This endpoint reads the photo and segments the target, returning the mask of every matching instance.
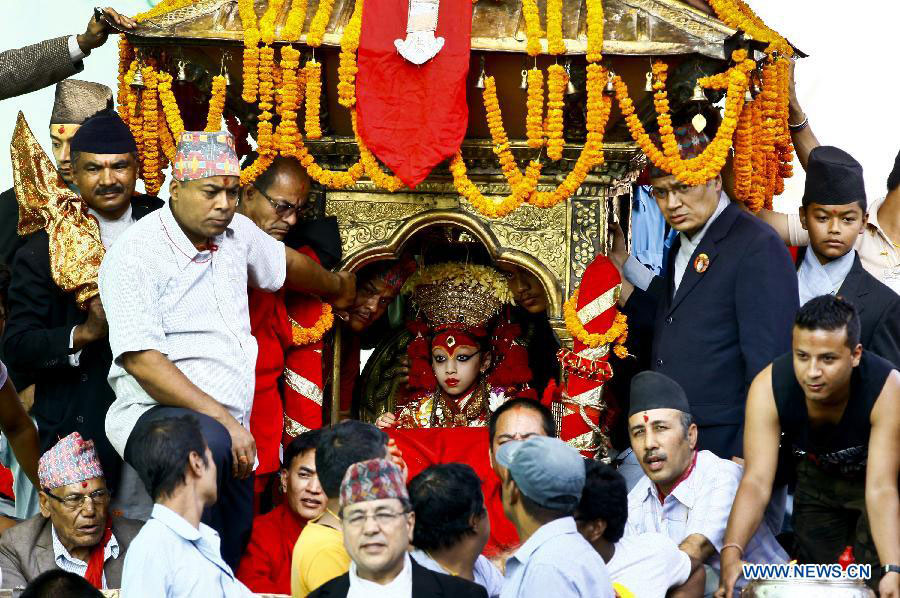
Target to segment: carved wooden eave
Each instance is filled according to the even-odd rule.
[[[604,53],[611,55],[672,55],[696,53],[719,59],[725,59],[725,40],[736,32],[716,19],[677,0],[603,0],[605,23]],[[136,45],[189,44],[236,46],[242,43],[243,31],[236,0],[199,0],[193,4],[144,22],[127,37]],[[525,53],[526,43],[521,0],[478,0],[473,8],[471,49],[477,51]],[[563,33],[567,54],[580,55],[586,53],[586,0],[563,0]],[[355,0],[335,0],[331,19],[324,37],[324,46],[338,46],[342,32],[352,13]],[[285,2],[276,20],[276,37],[277,41],[288,14],[291,2]],[[318,0],[308,0],[307,18],[300,43],[304,43],[309,24],[318,5]],[[257,16],[265,12],[267,0],[254,0]],[[546,0],[538,0],[540,14],[545,14]]]

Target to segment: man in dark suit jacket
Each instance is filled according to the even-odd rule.
[[[394,598],[488,598],[485,588],[471,581],[425,569],[409,556],[408,549],[415,522],[403,474],[395,464],[385,459],[374,459],[351,465],[344,476],[340,491],[341,521],[345,546],[352,560],[349,572],[331,580],[310,593],[310,598],[345,598],[353,596],[389,595]],[[374,552],[364,547],[379,544],[383,550]]]
[[[819,295],[836,294],[851,302],[856,308],[861,322],[860,341],[864,348],[886,359],[896,365],[900,364],[900,296],[864,269],[854,246],[866,225],[867,204],[862,167],[852,156],[834,146],[818,146],[809,154],[804,194],[799,212],[801,224],[809,233],[810,241],[808,248],[802,251],[797,263],[798,269],[799,295],[801,304]]]
[[[610,257],[624,270],[623,292],[619,300],[635,327],[648,329],[653,337],[650,368],[674,379],[686,390],[699,430],[698,448],[709,450],[724,459],[742,455],[742,429],[746,396],[751,380],[776,357],[790,349],[792,320],[798,308],[797,283],[788,251],[775,232],[726,198],[719,175],[703,185],[689,187],[664,171],[651,167],[652,192],[669,225],[679,233],[662,276],[655,276],[627,253],[620,229]],[[699,156],[709,140],[689,126],[675,129],[683,159]]]
[[[110,22],[121,28],[133,29],[137,23],[127,16],[121,15],[111,8],[106,8],[99,20],[96,14],[92,16],[84,33],[76,35],[58,37],[20,48],[0,52],[0,100],[9,98],[38,90],[58,82],[84,69],[82,59],[94,49],[103,45],[112,29]]]
[[[41,230],[31,235],[14,260],[12,282],[9,293],[10,315],[4,342],[5,353],[12,368],[29,374],[36,380],[35,397],[32,413],[37,421],[42,446],[45,450],[59,438],[75,431],[96,442],[110,488],[117,489],[121,460],[108,441],[104,429],[105,414],[116,397],[106,380],[112,359],[108,341],[105,316],[99,296],[90,300],[86,315],[77,305],[74,294],[64,291],[54,282],[51,271],[51,254],[54,250],[45,231]],[[157,197],[133,196],[137,173],[136,144],[128,128],[114,112],[100,114],[85,122],[72,140],[74,180],[100,227],[101,238],[107,248],[129,224],[163,205]]]

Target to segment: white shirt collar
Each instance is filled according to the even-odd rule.
[[[346,598],[412,598],[412,568],[409,553],[405,553],[403,569],[392,581],[384,585],[360,578],[357,574],[357,567],[355,562],[351,562],[349,572],[350,588]]]
[[[71,556],[68,551],[61,542],[55,530],[55,526],[51,522],[51,534],[54,553],[54,558],[57,565],[62,567],[60,560],[77,567],[84,567],[86,572],[87,567],[87,563]],[[119,545],[113,532],[104,550],[104,563],[111,558],[118,558],[119,552]]]

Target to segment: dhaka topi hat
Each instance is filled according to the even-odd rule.
[[[93,440],[84,440],[78,432],[74,432],[58,442],[41,456],[38,467],[38,476],[41,489],[49,490],[95,478],[105,477],[95,448]]]
[[[233,136],[227,131],[208,132],[184,131],[179,139],[175,157],[173,161],[173,179],[184,182],[217,176],[240,176],[240,165],[235,149],[235,142]]]
[[[403,474],[397,465],[386,459],[373,459],[353,464],[347,469],[342,482],[340,492],[340,509],[356,503],[375,500],[393,498],[409,503],[409,498]]]
[[[113,96],[110,88],[102,84],[74,79],[65,79],[56,85],[54,103],[50,119],[50,124],[71,124],[80,125],[91,116],[103,110],[113,108]]]
[[[545,436],[533,436],[524,441],[507,442],[501,446],[496,455],[497,462],[508,470],[522,494],[540,506],[555,511],[571,512],[577,505],[580,500],[585,481],[585,471],[584,460],[579,451],[562,440]]]
[[[678,146],[680,157],[684,160],[692,159],[697,157],[702,154],[711,141],[709,139],[704,132],[699,132],[690,124],[674,127],[674,136]],[[671,174],[657,167],[651,162],[649,168],[649,174],[650,178],[662,178]],[[650,136],[658,147],[662,148],[662,143],[659,134],[655,133]]]
[[[630,388],[630,406],[628,417],[643,411],[662,408],[673,409],[690,414],[690,407],[688,399],[684,390],[679,383],[667,376],[658,372],[650,371],[645,371],[636,375],[632,380]]]
[[[818,146],[809,153],[802,205],[807,206],[811,203],[826,205],[845,205],[858,201],[865,214],[867,205],[862,165],[845,151],[833,146]]]
[[[83,152],[97,154],[116,154],[137,153],[137,147],[134,137],[128,127],[116,112],[110,109],[100,111],[84,121],[72,138],[70,147],[72,152]]]

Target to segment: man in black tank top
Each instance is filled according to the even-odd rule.
[[[730,514],[722,554],[722,575],[718,596],[729,596],[741,572],[743,549],[761,520],[772,490],[779,461],[779,444],[792,452],[797,466],[793,522],[797,543],[794,557],[804,563],[835,563],[847,545],[853,546],[856,562],[872,564],[873,581],[881,578],[878,587],[882,597],[900,598],[900,527],[898,489],[900,465],[900,374],[890,363],[859,345],[860,323],[855,307],[841,298],[825,294],[809,301],[800,309],[793,327],[792,352],[778,358],[755,378],[748,396],[744,442],[745,471]]]

